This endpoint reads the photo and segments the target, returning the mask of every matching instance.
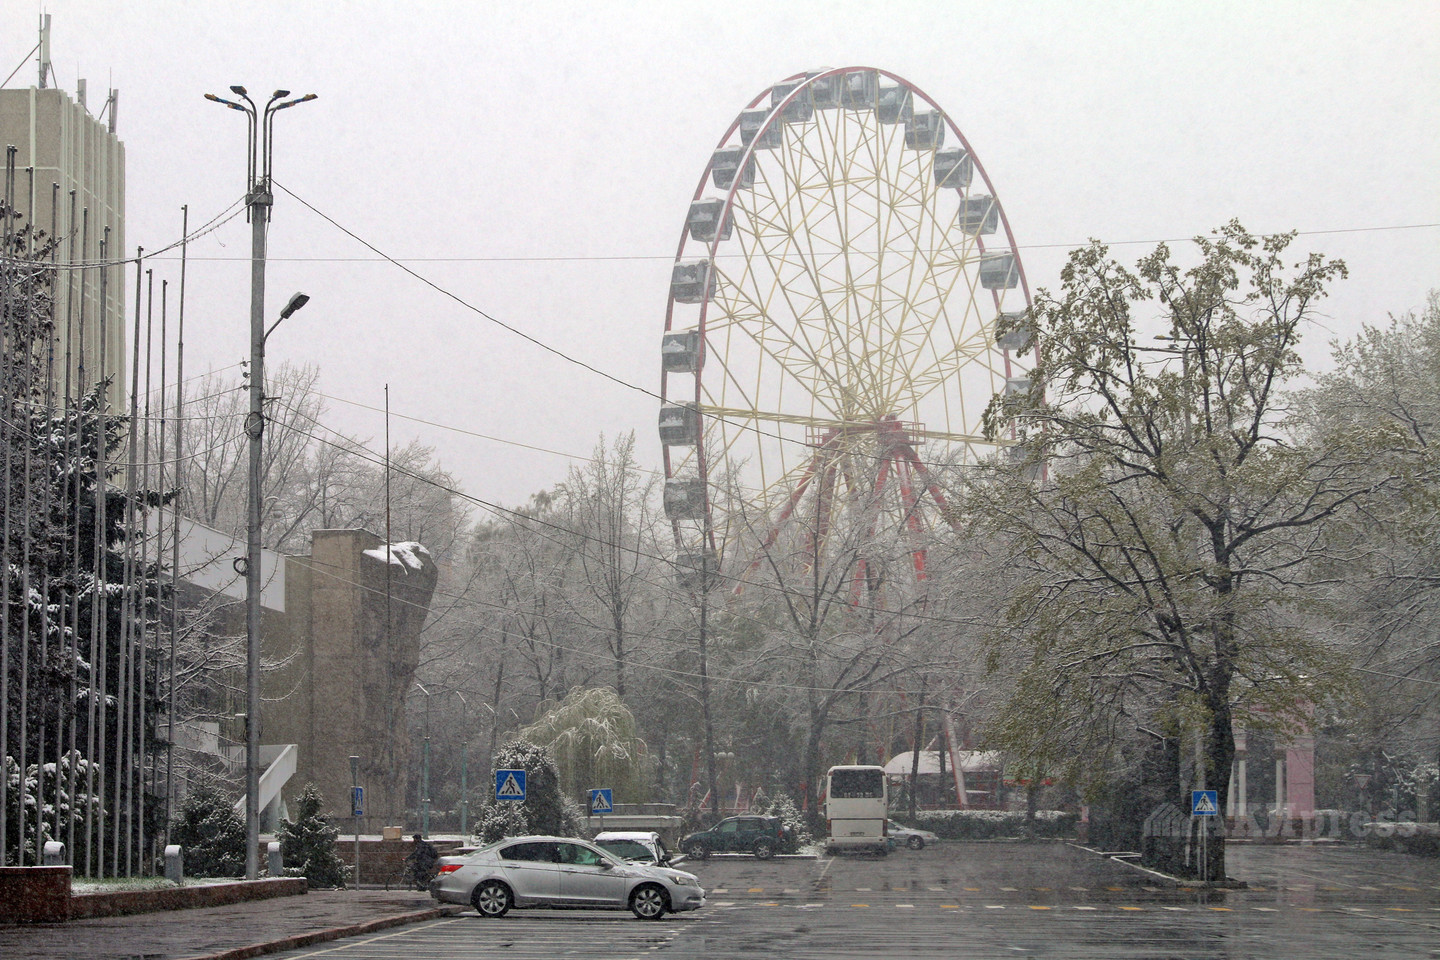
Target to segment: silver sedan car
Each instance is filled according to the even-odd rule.
[[[438,862],[438,874],[429,889],[432,896],[442,902],[473,905],[483,917],[500,918],[513,908],[538,907],[577,907],[631,910],[638,919],[658,920],[668,912],[694,911],[705,905],[705,894],[695,875],[674,869],[626,862],[584,840],[545,836],[505,838],[461,857],[442,857]]]

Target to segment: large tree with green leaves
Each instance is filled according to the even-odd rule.
[[[1302,366],[1295,345],[1343,263],[1314,254],[1292,263],[1287,252],[1294,234],[1257,238],[1233,222],[1210,238],[1197,238],[1194,265],[1181,266],[1163,243],[1131,271],[1097,242],[1071,253],[1057,296],[1041,290],[1027,318],[1038,353],[1028,390],[997,397],[986,415],[989,436],[1016,445],[1002,468],[978,474],[970,494],[982,532],[1008,545],[1013,589],[991,648],[992,665],[1017,673],[992,732],[1024,764],[1094,781],[1102,779],[1124,745],[1148,734],[1175,759],[1167,792],[1180,803],[1179,742],[1199,742],[1192,784],[1227,791],[1234,752],[1233,721],[1300,722],[1309,705],[1341,692],[1339,661],[1310,608],[1309,572],[1325,545],[1319,531],[1361,502],[1378,481],[1357,470],[1373,435],[1338,431],[1321,447],[1298,442],[1282,390]],[[1223,843],[1209,844],[1209,877],[1224,876]]]

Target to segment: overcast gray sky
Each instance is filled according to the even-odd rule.
[[[154,250],[179,237],[181,204],[201,224],[244,193],[243,119],[201,98],[234,84],[320,95],[277,118],[275,179],[347,228],[487,313],[625,380],[654,392],[670,265],[691,195],[711,152],[738,110],[773,82],[810,67],[864,65],[892,70],[924,90],[955,120],[986,167],[1014,228],[1032,287],[1055,287],[1066,249],[1094,237],[1114,244],[1188,237],[1237,218],[1254,231],[1304,230],[1298,246],[1347,259],[1352,275],[1323,307],[1327,320],[1308,334],[1307,359],[1322,365],[1329,340],[1420,305],[1440,280],[1440,228],[1385,229],[1440,221],[1440,4],[1419,2],[758,2],[236,2],[46,2],[53,19],[52,56],[63,89],[87,77],[96,110],[108,83],[120,89],[119,132],[128,150],[128,240]],[[269,312],[297,289],[314,299],[270,339],[269,358],[317,364],[330,402],[329,426],[380,441],[383,418],[352,404],[380,407],[388,381],[393,412],[564,454],[587,454],[597,437],[636,429],[644,461],[659,466],[655,399],[586,372],[513,336],[383,261],[280,191],[270,233]],[[232,365],[248,353],[248,228],[242,216],[190,247],[186,372]],[[392,436],[429,442],[471,495],[511,505],[564,478],[568,458],[395,419]],[[7,74],[34,44],[40,3],[9,0],[0,9],[0,70]],[[178,281],[179,260],[153,261],[156,276]],[[1125,244],[1115,252],[1133,262],[1149,247]],[[35,83],[31,63],[9,85]]]

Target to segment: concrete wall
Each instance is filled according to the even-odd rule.
[[[382,547],[382,539],[364,530],[315,531],[309,557],[288,557],[285,582],[286,614],[265,616],[265,657],[285,664],[264,676],[263,742],[298,744],[298,770],[285,795],[292,798],[306,782],[314,782],[324,794],[328,812],[347,833],[355,828],[349,810],[350,755],[360,756],[360,784],[366,788],[365,817],[359,832],[378,833],[381,826],[406,823],[408,773],[411,765],[405,713],[406,693],[413,683],[419,652],[419,635],[436,582],[436,567],[427,559],[419,570],[397,563],[387,564],[364,553]]]

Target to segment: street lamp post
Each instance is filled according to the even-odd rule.
[[[279,111],[316,98],[315,93],[281,102],[290,91],[276,90],[261,112],[241,85],[229,88],[244,101],[244,105],[207,93],[204,97],[247,115],[247,204],[252,225],[250,406],[245,425],[249,446],[246,576],[247,686],[246,723],[246,879],[258,879],[259,852],[260,626],[261,622],[260,541],[261,518],[262,440],[264,425],[263,365],[266,338],[273,328],[309,301],[303,293],[294,295],[269,331],[264,324],[264,295],[267,223],[272,202],[271,184],[273,117]]]

